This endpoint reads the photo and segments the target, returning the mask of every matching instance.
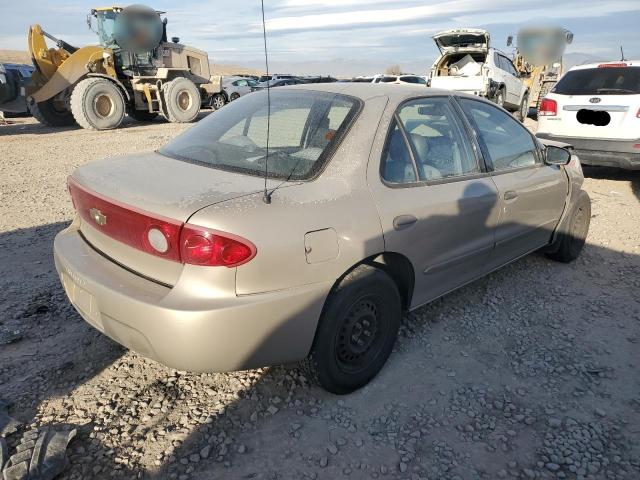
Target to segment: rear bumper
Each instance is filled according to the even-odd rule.
[[[636,170],[640,169],[640,149],[633,146],[640,144],[640,139],[634,140],[619,140],[595,139],[558,136],[540,132],[535,135],[539,138],[567,143],[573,146],[582,163],[586,165],[606,166],[617,167],[632,170]]]
[[[198,372],[213,372],[232,371],[300,360],[308,354],[324,302],[332,285],[328,283],[316,284],[280,291],[243,296],[224,294],[215,298],[189,297],[197,282],[183,278],[172,288],[162,286],[128,271],[98,253],[83,239],[73,225],[57,235],[54,244],[55,265],[70,301],[87,322],[117,342],[145,356],[177,369]]]

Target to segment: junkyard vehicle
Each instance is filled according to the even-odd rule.
[[[561,141],[573,145],[585,164],[599,166],[610,166],[636,170],[640,169],[640,61],[622,61],[577,66],[570,69],[542,101],[538,115],[538,127],[537,134],[539,138]]]
[[[84,128],[102,130],[119,127],[126,113],[138,120],[149,120],[161,114],[171,122],[190,122],[198,116],[202,102],[220,90],[218,85],[212,84],[208,55],[203,51],[180,44],[177,37],[167,42],[166,19],[161,19],[162,13],[143,6],[135,5],[127,8],[113,7],[93,9],[87,20],[91,28],[94,22],[100,45],[77,48],[48,34],[38,25],[31,26],[29,33],[29,47],[36,69],[28,90],[30,111],[39,121],[48,125],[59,126],[77,123]],[[46,37],[56,42],[57,48],[47,48]]]
[[[251,79],[239,77],[224,77],[222,80],[222,89],[228,101],[232,101],[235,100],[241,96],[251,92],[252,87],[259,85],[257,81]]]
[[[506,111],[481,98],[421,87],[334,83],[277,88],[270,92],[270,110],[265,91],[244,96],[206,118],[158,151],[85,164],[73,172],[68,184],[78,216],[54,241],[55,263],[68,297],[87,322],[125,346],[175,368],[203,372],[236,370],[304,359],[322,386],[335,393],[346,393],[365,385],[382,368],[395,342],[402,311],[418,307],[541,247],[553,258],[569,262],[580,254],[589,226],[590,199],[581,188],[583,177],[578,159],[560,147],[546,147]]]
[[[557,27],[527,27],[519,30],[517,37],[517,45],[513,63],[529,92],[529,106],[538,109],[542,100],[551,90],[562,74],[563,55],[567,45],[573,42],[573,33],[565,29]],[[510,36],[506,45],[511,46],[514,37]]]
[[[413,84],[426,85],[427,83],[426,79],[416,75],[405,74],[401,75],[377,75],[373,77],[371,83],[406,84]]]
[[[433,38],[441,53],[431,68],[429,82],[430,87],[454,90],[487,98],[512,112],[522,121],[527,117],[529,106],[529,92],[512,63],[506,54],[490,47],[490,35],[486,30],[465,28],[444,31],[436,34]]]
[[[25,88],[29,82],[34,69],[31,65],[8,63],[0,64],[0,112],[4,112],[5,116],[23,115],[29,113],[26,101],[26,97]]]
[[[296,78],[287,78],[285,79],[280,79],[272,80],[261,82],[256,85],[251,87],[251,91],[265,90],[268,88],[273,88],[287,86],[297,85],[305,83],[302,79]]]

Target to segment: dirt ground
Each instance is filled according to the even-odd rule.
[[[9,414],[28,425],[73,425],[79,430],[69,449],[70,464],[62,478],[279,479],[392,478],[413,479],[639,479],[640,467],[640,174],[589,169],[585,185],[594,203],[591,228],[584,254],[574,264],[557,264],[536,253],[406,316],[395,351],[378,377],[365,389],[344,397],[333,396],[312,385],[294,365],[234,373],[196,375],[169,369],[125,350],[87,325],[67,302],[53,266],[52,237],[70,222],[73,212],[64,180],[76,166],[101,157],[157,148],[187,127],[157,121],[146,124],[131,123],[114,132],[44,128],[30,119],[15,119],[16,124],[0,127],[0,398],[14,402]],[[20,431],[8,439],[13,448]]]

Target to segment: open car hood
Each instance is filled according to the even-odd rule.
[[[442,54],[446,53],[460,51],[487,51],[490,44],[490,35],[488,31],[481,29],[476,29],[467,28],[463,29],[453,29],[437,33],[432,37]]]

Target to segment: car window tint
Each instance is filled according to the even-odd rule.
[[[555,93],[566,95],[605,95],[609,94],[622,95],[627,95],[640,94],[640,67],[630,67],[606,67],[572,70],[566,73],[556,85],[552,91]]]
[[[484,147],[485,155],[488,155],[496,171],[522,167],[531,166],[536,163],[536,147],[532,137],[522,125],[509,114],[487,103],[465,99],[460,100],[466,114],[477,126],[479,138]]]
[[[383,155],[383,160],[381,166],[381,172],[383,179],[388,182],[400,184],[405,183],[411,183],[416,181],[416,176],[410,151],[403,134],[400,128],[394,120]]]
[[[494,62],[496,67],[502,69],[503,69],[500,55],[496,52],[494,52]]]
[[[396,81],[397,79],[397,77],[387,76],[382,78],[381,78],[380,82],[385,83],[392,83]]]
[[[464,128],[461,124],[458,115],[447,98],[426,98],[412,101],[403,105],[398,111],[398,115],[406,131],[413,150],[420,180],[431,180],[465,175],[479,172],[479,167]]]

